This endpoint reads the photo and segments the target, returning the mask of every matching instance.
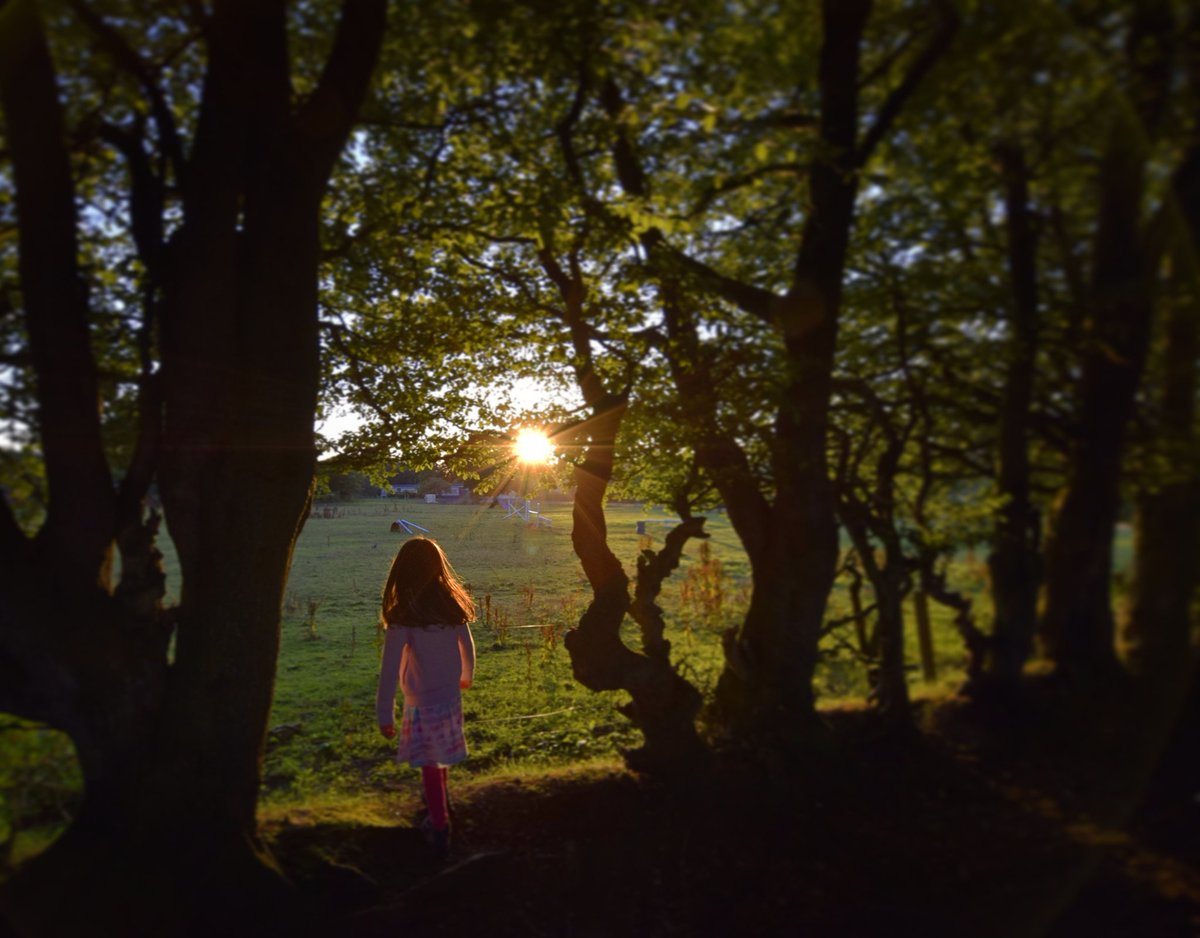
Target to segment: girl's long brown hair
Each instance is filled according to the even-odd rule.
[[[381,620],[385,626],[408,626],[455,625],[475,620],[474,604],[439,545],[431,539],[416,536],[404,543],[394,558],[382,595]]]

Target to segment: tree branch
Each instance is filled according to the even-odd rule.
[[[684,218],[693,218],[705,211],[717,198],[753,184],[758,180],[777,173],[800,175],[808,169],[808,164],[791,161],[786,162],[770,163],[731,177],[719,186],[713,185],[708,187],[700,196],[695,205],[684,213]]]
[[[588,88],[588,76],[585,66],[581,65],[577,88],[570,107],[566,115],[555,124],[555,134],[558,139],[569,177],[584,198],[588,195],[582,170],[574,144],[574,130],[582,113]]]
[[[181,185],[186,171],[186,163],[172,110],[156,80],[153,69],[113,26],[97,13],[83,0],[68,0],[70,6],[83,23],[93,32],[112,56],[115,62],[139,84],[149,100],[152,115],[162,143],[164,154]]]
[[[135,120],[133,130],[128,130],[109,124],[101,125],[101,137],[117,148],[126,159],[130,175],[130,209],[131,231],[139,257],[154,281],[161,276],[160,264],[164,250],[163,231],[164,183],[154,173],[143,147],[144,131],[141,120]]]
[[[626,106],[620,89],[611,77],[605,81],[601,94],[601,102],[606,112],[616,123],[617,128],[612,149],[614,161],[622,188],[628,194],[638,198],[647,198],[648,190],[645,174],[629,140],[624,127],[620,122],[620,115]]]
[[[64,134],[56,77],[35,3],[28,0],[11,0],[3,6],[6,28],[0,32],[0,96],[13,163],[19,236],[21,286],[37,385],[41,431],[50,500],[44,534],[81,582],[96,582],[113,533],[114,509],[113,485],[101,440],[97,375],[90,345],[86,291],[79,272],[74,187]]]
[[[386,0],[344,0],[333,47],[317,86],[295,115],[292,127],[295,146],[310,148],[312,166],[318,179],[323,182],[331,171],[364,98],[382,41],[386,19]]]
[[[960,26],[960,22],[956,14],[946,5],[940,25],[932,40],[913,63],[900,83],[890,93],[879,110],[873,123],[864,136],[855,153],[855,165],[859,167],[865,165],[879,144],[890,131],[902,109],[915,92],[920,83],[948,49]]]
[[[668,244],[660,230],[655,227],[642,233],[639,240],[647,255],[689,274],[706,291],[717,295],[739,307],[744,311],[769,323],[773,323],[773,312],[780,300],[773,292],[726,276]],[[645,198],[648,190],[645,174],[623,129],[619,124],[611,150],[619,181],[624,191],[635,198]],[[619,88],[610,77],[605,83],[602,93],[602,104],[610,117],[617,120],[625,104]]]

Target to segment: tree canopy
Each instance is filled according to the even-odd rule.
[[[1200,522],[1200,455],[1195,434],[1200,210],[1200,13],[1176,0],[701,2],[406,3],[385,14],[382,0],[149,4],[136,0],[0,1],[0,408],[4,421],[2,539],[14,558],[0,613],[0,708],[64,727],[77,743],[95,811],[149,831],[179,800],[135,808],[139,772],[213,804],[209,842],[254,839],[253,803],[277,645],[279,595],[316,471],[385,479],[400,469],[442,469],[507,485],[511,435],[526,422],[547,426],[560,446],[559,474],[577,485],[575,543],[594,596],[567,646],[585,686],[626,689],[647,743],[636,765],[652,770],[702,756],[704,735],[775,754],[806,744],[816,719],[813,672],[835,636],[869,671],[875,705],[900,727],[910,719],[905,601],[954,607],[973,695],[1012,703],[1035,653],[1071,688],[1106,686],[1130,670],[1177,690],[1191,678]],[[746,619],[723,636],[724,671],[698,730],[700,695],[675,669],[655,599],[688,537],[704,537],[704,513],[721,509],[736,530],[754,574]],[[661,550],[644,551],[632,578],[604,541],[602,502],[617,494],[670,506],[684,522]],[[988,604],[971,604],[948,579],[947,558],[968,544],[988,551]],[[1112,532],[1123,521],[1138,532],[1127,610],[1113,605]],[[165,609],[156,540],[163,519],[184,564],[181,604]],[[106,654],[83,661],[62,623],[86,618]],[[359,422],[338,438],[314,439],[313,420],[347,411]],[[839,590],[866,582],[873,601],[844,617]],[[189,727],[196,750],[161,742],[167,725]],[[640,650],[619,638],[626,614],[640,625]],[[236,763],[237,793],[211,764]]]

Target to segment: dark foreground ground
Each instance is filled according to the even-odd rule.
[[[265,834],[295,889],[292,923],[278,933],[301,936],[646,936],[731,935],[848,936],[1200,936],[1200,720],[1194,704],[1180,725],[1114,697],[1066,707],[1052,688],[1041,688],[1020,712],[988,713],[957,700],[923,706],[914,732],[897,736],[864,710],[826,713],[827,739],[799,765],[764,767],[737,753],[718,757],[711,769],[670,787],[609,767],[453,786],[456,841],[448,863],[435,863],[409,815],[390,825],[311,822],[300,811],[269,825]],[[263,936],[276,929],[233,916],[203,934]],[[63,902],[80,891],[63,882]]]
[[[1170,738],[1114,699],[1086,706],[1086,733],[1076,732],[1080,712],[1065,713],[1047,690],[1020,714],[982,715],[961,702],[940,703],[922,710],[917,733],[897,739],[863,711],[828,713],[829,740],[806,766],[769,770],[733,756],[718,760],[711,773],[669,788],[617,770],[544,776],[458,787],[454,852],[447,867],[434,868],[416,830],[392,827],[283,826],[272,833],[274,848],[303,890],[321,897],[342,933],[355,935],[448,934],[580,936],[643,935],[1200,936],[1200,733],[1192,736],[1195,714]]]

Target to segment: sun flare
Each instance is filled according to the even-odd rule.
[[[545,464],[553,457],[555,448],[553,444],[544,432],[531,428],[523,428],[518,433],[513,448],[514,454],[519,461],[529,464]]]

